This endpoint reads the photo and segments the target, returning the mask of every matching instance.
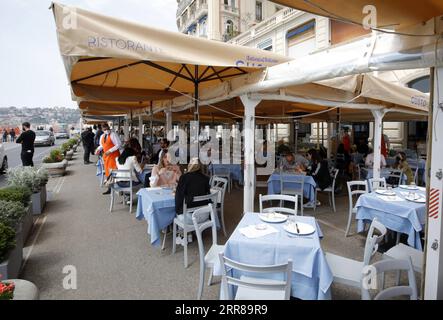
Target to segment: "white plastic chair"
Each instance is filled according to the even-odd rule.
[[[225,257],[223,253],[219,253],[219,257],[222,268],[222,279],[221,284],[225,300],[289,300],[291,292],[292,268],[292,260],[288,260],[288,262],[284,264],[268,266],[261,266],[244,264],[232,260]],[[236,278],[230,274],[234,269],[241,272],[254,273],[262,277],[239,276],[241,278]],[[285,280],[276,280],[266,279],[263,275],[279,274],[280,272]],[[238,287],[234,296],[231,292],[229,285]]]
[[[114,181],[110,188],[112,193],[110,193],[111,197],[110,212],[112,212],[114,204],[114,197],[115,193],[129,194],[129,212],[132,213],[133,195],[135,191],[139,190],[142,184],[133,186],[133,183],[130,170],[111,170],[110,175],[113,177]],[[122,187],[118,185],[118,182],[126,182],[130,184],[126,187]]]
[[[330,253],[326,253],[325,256],[328,264],[333,274],[334,280],[335,282],[354,287],[361,287],[362,272],[364,267],[370,264],[372,258],[378,250],[378,245],[382,240],[387,231],[385,226],[382,224],[375,218],[372,222],[368,232],[368,234],[365,245],[363,261],[358,261]],[[381,235],[374,235],[376,229]]]
[[[345,237],[347,237],[349,233],[351,224],[352,218],[357,212],[357,208],[354,207],[354,196],[359,196],[362,194],[368,193],[368,184],[366,180],[362,181],[351,181],[347,182],[348,195],[349,203],[349,211],[347,226],[345,234]],[[353,187],[357,187],[358,189],[353,189]],[[363,187],[363,190],[359,188],[358,187],[359,187]]]
[[[295,215],[296,217],[297,213],[298,205],[297,206],[298,201],[298,197],[296,196],[284,195],[264,195],[260,194],[259,197],[260,213],[270,212],[287,213],[285,214]],[[280,205],[279,207],[271,207],[265,208],[264,209],[263,204],[269,201],[279,201]],[[283,204],[284,201],[289,202],[294,205],[289,208],[284,207]]]
[[[383,259],[398,259],[403,260],[410,259],[412,263],[414,271],[415,271],[421,274],[423,273],[423,260],[424,252],[409,246],[402,243],[399,243],[387,251],[382,255]],[[399,274],[398,277],[397,284],[399,280]]]
[[[217,200],[216,207],[217,212],[220,213],[220,218],[223,232],[225,236],[227,236],[224,217],[224,204],[226,191],[228,184],[228,180],[225,178],[220,177],[216,176],[212,176],[210,182],[211,190],[219,191],[220,192]]]
[[[324,192],[328,193],[328,197],[330,205],[331,206],[333,207],[333,211],[336,212],[335,201],[335,187],[337,176],[339,172],[339,170],[337,169],[333,169],[332,171],[332,175],[333,181],[331,186],[326,188],[327,189],[322,190],[318,188],[316,188],[315,193],[315,207],[317,203],[317,193],[320,192]],[[331,205],[331,201],[332,199],[332,203]]]
[[[386,180],[383,176],[382,178],[372,178],[368,179],[369,183],[369,192],[371,192],[375,191],[380,188],[382,189],[386,189],[387,183],[386,184]]]
[[[183,231],[183,242],[182,244],[184,248],[184,265],[186,269],[188,266],[188,256],[187,252],[188,238],[188,233],[195,231],[194,225],[192,219],[192,213],[196,210],[206,206],[206,205],[198,207],[188,208],[184,200],[183,209],[183,213],[174,218],[173,223],[173,240],[172,253],[174,254],[176,251],[176,246],[177,232],[180,227]],[[219,191],[206,195],[193,197],[193,202],[209,201],[213,204],[217,202],[218,195]]]
[[[199,250],[200,270],[200,279],[197,299],[201,299],[203,291],[206,267],[207,268],[211,269],[208,282],[209,287],[212,283],[212,277],[214,264],[218,262],[218,254],[224,251],[224,245],[217,245],[217,232],[215,220],[214,205],[209,203],[207,206],[196,210],[192,215],[192,219],[197,238]],[[206,255],[202,236],[202,232],[210,227],[212,231],[212,244]],[[211,220],[206,220],[209,214]],[[200,224],[199,221],[206,221]]]
[[[228,167],[219,167],[215,169],[212,165],[211,176],[215,176],[219,177],[224,178],[228,181],[228,185],[227,188],[229,192],[230,193],[231,193],[232,187],[232,182],[230,168]]]
[[[400,185],[403,177],[403,173],[402,170],[392,169],[388,176],[388,179],[391,178],[395,181],[394,182],[393,184],[387,184],[388,187],[398,187],[399,183]]]
[[[280,194],[285,195],[289,195],[293,196],[300,197],[301,216],[302,215],[303,217],[304,195],[304,176],[300,175],[290,175],[291,178],[287,178],[290,177],[284,174],[286,173],[281,173],[280,176],[280,190],[281,190]]]
[[[365,286],[361,285],[362,300],[386,300],[403,296],[409,296],[410,300],[418,300],[418,295],[415,276],[411,260],[409,259],[396,259],[392,260],[385,260],[379,261],[371,265],[372,272],[375,272],[377,288],[382,288],[372,299],[370,289]],[[408,276],[408,285],[399,286],[398,285],[387,288],[385,288],[385,272],[394,271],[398,273],[402,271],[406,271]]]

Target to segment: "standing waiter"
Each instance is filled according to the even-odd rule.
[[[104,133],[100,136],[100,145],[96,151],[97,156],[102,151],[104,152],[103,157],[105,171],[106,177],[109,177],[111,170],[117,169],[116,159],[119,157],[120,153],[119,149],[121,148],[121,143],[120,139],[116,133],[112,131],[106,122],[103,126]],[[110,194],[112,189],[108,188],[108,190],[102,194]]]
[[[22,125],[22,129],[23,131],[21,135],[17,138],[16,142],[22,144],[21,158],[23,167],[24,166],[34,166],[33,160],[34,150],[35,132],[30,129],[30,123],[25,121]]]

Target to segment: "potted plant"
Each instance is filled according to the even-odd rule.
[[[71,160],[74,153],[74,150],[72,150],[72,146],[71,143],[67,142],[63,143],[60,149],[61,149],[62,153],[63,153],[66,160]]]
[[[14,298],[14,294],[15,286],[14,282],[6,282],[0,281],[0,296],[0,300],[11,300]],[[0,276],[0,280],[1,280],[1,274]]]
[[[78,145],[79,140],[75,138],[72,138],[68,140],[69,145],[70,145],[74,152],[76,152]]]
[[[44,207],[46,203],[47,199],[47,191],[46,186],[48,182],[49,178],[49,173],[47,169],[43,167],[42,167],[38,169],[37,168],[36,174],[37,178],[40,183],[40,191],[42,207]]]
[[[22,247],[20,247],[20,244],[16,245],[16,231],[12,228],[5,224],[0,221],[0,274],[6,279],[11,279],[17,277],[21,266],[22,258]]]
[[[32,206],[32,210],[33,214],[41,214],[45,204],[42,200],[44,198],[41,193],[42,193],[42,184],[47,182],[41,180],[44,175],[38,173],[38,170],[32,167],[17,167],[8,170],[7,180],[9,186],[23,187],[27,187],[32,193],[31,198]],[[45,193],[47,191],[43,190]]]
[[[17,253],[14,255],[13,264],[12,269],[8,272],[13,272],[14,275],[16,270],[18,275],[18,273],[21,263],[24,241],[24,236],[22,227],[23,225],[23,219],[26,215],[26,210],[22,203],[14,201],[6,201],[0,200],[0,223],[1,223],[15,230],[15,241],[16,245],[13,251]]]
[[[30,190],[26,187],[8,187],[0,189],[0,202],[15,202],[23,206],[25,212],[21,219],[21,227],[23,238],[23,242],[26,241],[32,228],[33,224],[33,218],[31,204],[31,194]],[[3,209],[5,208],[0,208],[0,210]],[[21,208],[18,209],[21,211]]]
[[[57,149],[53,149],[47,157],[43,159],[43,162],[42,167],[46,169],[48,172],[50,176],[62,176],[65,174],[68,161],[64,158],[62,151],[63,150]]]

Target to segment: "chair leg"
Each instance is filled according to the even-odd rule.
[[[213,269],[212,268],[208,268],[209,270],[208,286],[211,286],[212,284],[213,273]]]
[[[114,200],[114,189],[113,191],[111,187],[111,201],[110,208],[110,212],[112,212]]]
[[[351,224],[352,216],[352,208],[349,212],[348,220],[347,225],[346,231],[345,233],[345,237],[347,237],[349,233]]]
[[[332,201],[333,211],[336,212],[335,199],[335,193],[334,190],[331,194]]]
[[[175,221],[173,224],[173,231],[172,229],[173,236],[172,253],[173,254],[175,254],[176,250],[176,239],[177,227]]]
[[[184,229],[183,231],[184,235],[184,244],[183,242],[184,250],[184,267],[187,268],[188,266],[188,259],[187,244],[188,246],[187,232],[185,228]]]
[[[225,237],[227,236],[225,224],[224,217],[224,207],[222,206],[220,210],[221,210],[220,215],[221,223],[223,232]]]
[[[162,243],[161,251],[162,249],[162,251],[165,250],[165,246],[167,233],[168,226],[167,228],[162,231],[164,231],[164,235]]]
[[[198,295],[197,299],[200,300],[202,296],[204,284],[205,274],[205,267],[206,266],[202,265],[200,267],[200,277],[199,284]]]
[[[133,193],[131,189],[130,194],[130,199],[129,212],[132,213],[133,196]]]
[[[400,240],[401,234],[400,232],[397,232],[396,239],[396,244],[399,244]]]

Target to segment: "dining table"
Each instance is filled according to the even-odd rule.
[[[376,218],[390,230],[409,235],[407,241],[408,245],[422,251],[420,233],[424,229],[426,213],[426,192],[425,188],[413,186],[401,186],[390,190],[379,189],[373,192],[362,194],[356,202],[357,214],[356,212],[357,228],[358,233],[364,231],[365,224]],[[396,195],[387,195],[387,192],[392,192]]]
[[[294,216],[291,223],[306,224],[312,226],[313,233],[305,235],[295,235],[286,231],[287,221],[279,223],[269,223],[262,221],[260,213],[246,212],[234,231],[225,244],[224,255],[230,259],[244,264],[264,266],[288,263],[289,258],[293,261],[291,288],[291,296],[306,300],[331,300],[331,287],[333,276],[320,244],[320,239],[324,237],[321,230],[314,217],[302,216]],[[259,233],[255,236],[246,234],[244,230],[265,224],[269,232]],[[222,275],[221,262],[217,260],[213,268],[214,275]],[[233,277],[239,277],[243,274],[239,270],[231,271]],[[224,294],[222,289],[219,298],[224,299]],[[271,279],[278,279],[277,275]]]
[[[299,183],[295,182],[298,177],[303,177],[304,184],[303,189],[303,193],[305,198],[309,199],[311,202],[315,200],[315,195],[316,183],[312,176],[307,175],[303,175],[289,172],[282,172],[276,171],[269,177],[268,182],[268,195],[277,194],[281,194],[281,178],[283,175],[285,183],[285,187],[290,188],[297,188]],[[290,181],[294,180],[293,186],[286,181]]]
[[[147,222],[147,232],[150,237],[151,244],[155,246],[160,246],[161,231],[169,226],[173,221],[176,215],[175,204],[175,194],[172,188],[165,188],[158,187],[154,188],[142,188],[137,193],[138,201],[137,206],[136,217],[139,221],[145,219]]]

